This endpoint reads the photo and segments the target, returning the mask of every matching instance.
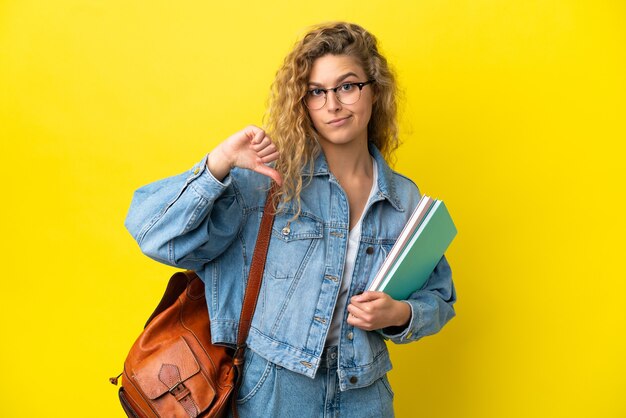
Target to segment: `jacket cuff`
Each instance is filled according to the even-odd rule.
[[[409,323],[406,327],[395,326],[389,327],[384,328],[379,331],[385,339],[389,339],[396,343],[404,343],[409,342],[413,334],[413,330],[415,321],[415,311],[413,305],[410,301],[404,300],[402,302],[406,303],[410,306],[411,310],[411,314],[410,318]]]
[[[200,162],[194,165],[190,171],[190,175],[187,182],[199,195],[208,200],[221,193],[231,184],[231,177],[229,173],[222,181],[217,180],[207,167],[208,153]]]

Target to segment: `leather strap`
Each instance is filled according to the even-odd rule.
[[[273,183],[268,193],[253,255],[241,312],[237,338],[237,348],[236,357],[243,358],[243,350],[249,331],[252,319],[256,305],[264,271],[266,259],[270,241],[275,212],[275,206],[274,202],[277,189],[277,184]]]
[[[231,409],[234,418],[239,418],[236,405],[243,367],[243,360],[246,342],[256,305],[264,271],[271,235],[275,214],[275,197],[278,185],[273,182],[267,196],[253,255],[239,323],[237,337],[237,345],[234,356],[234,364],[237,375],[235,386],[231,399]]]
[[[179,369],[176,365],[168,364],[163,364],[158,375],[159,380],[168,387],[169,391],[181,405],[188,415],[189,417],[196,418],[199,414],[198,408],[191,396],[191,392],[182,381]]]

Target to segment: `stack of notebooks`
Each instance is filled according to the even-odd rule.
[[[423,195],[407,224],[403,229],[368,290],[383,291],[396,300],[406,299],[414,292],[422,288],[426,282],[456,234],[457,230],[446,207],[442,201]]]

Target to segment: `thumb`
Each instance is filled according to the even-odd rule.
[[[264,164],[258,164],[254,169],[254,171],[269,177],[275,181],[279,186],[282,185],[282,178],[279,172],[277,171],[273,168]]]

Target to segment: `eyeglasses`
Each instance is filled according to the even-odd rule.
[[[343,83],[336,87],[328,89],[316,88],[308,90],[304,99],[304,102],[307,108],[311,110],[319,110],[326,104],[328,92],[333,91],[338,101],[345,105],[350,105],[356,103],[360,98],[363,87],[376,81],[374,80],[369,80],[365,82]]]

